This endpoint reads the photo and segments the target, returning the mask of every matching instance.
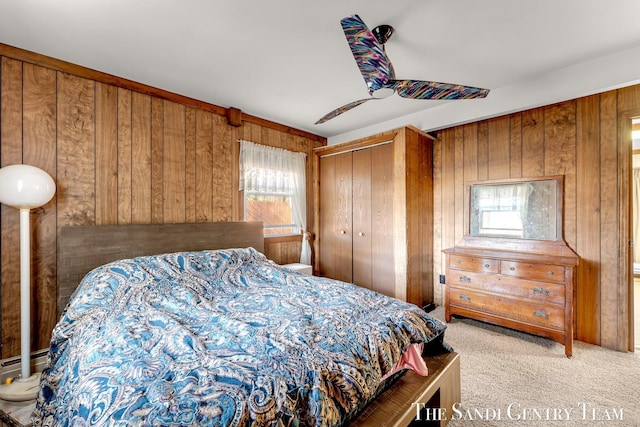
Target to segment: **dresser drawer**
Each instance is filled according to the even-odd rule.
[[[510,319],[531,324],[560,330],[564,330],[564,307],[560,306],[540,304],[538,303],[511,298],[504,296],[471,291],[470,290],[451,287],[448,289],[449,295],[449,304],[501,316]]]
[[[510,261],[502,260],[500,267],[500,273],[506,275],[522,277],[525,277],[529,279],[539,279],[547,282],[560,283],[564,283],[565,279],[564,274],[565,270],[563,266],[545,264],[531,263],[515,261]]]
[[[565,301],[565,289],[564,285],[552,283],[548,283],[522,279],[517,277],[494,274],[487,274],[463,271],[449,270],[446,276],[446,280],[448,285],[502,294],[539,301],[545,303],[564,305]]]
[[[499,284],[494,287],[499,292],[503,292],[510,295],[538,301],[544,303],[558,304],[564,306],[565,302],[565,288],[564,284],[560,284],[529,280],[519,278],[505,275],[499,275],[498,280]]]
[[[470,271],[489,273],[497,273],[499,268],[499,261],[495,259],[466,256],[454,255],[449,255],[449,268]]]

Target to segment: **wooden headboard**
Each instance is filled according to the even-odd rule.
[[[211,249],[239,248],[252,247],[259,251],[264,252],[263,222],[224,222],[173,224],[145,224],[82,226],[70,226],[60,227],[58,231],[58,316],[62,312],[72,294],[84,276],[93,269],[109,262],[138,256],[187,251],[195,251]]]

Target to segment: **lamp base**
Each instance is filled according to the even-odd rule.
[[[8,384],[4,384],[0,385],[0,399],[8,401],[16,401],[14,402],[22,401],[35,400],[37,394],[39,390],[41,373],[38,372],[25,379],[19,378]]]

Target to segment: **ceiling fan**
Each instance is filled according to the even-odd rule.
[[[451,100],[460,99],[483,98],[488,95],[489,89],[480,88],[455,84],[416,80],[399,80],[395,78],[395,71],[385,49],[385,43],[390,38],[394,31],[393,27],[386,25],[377,26],[371,31],[357,14],[343,18],[340,22],[355,60],[369,90],[370,97],[351,102],[330,112],[318,120],[315,124],[321,124],[345,112],[370,100],[383,99],[395,93],[404,98],[436,100]]]

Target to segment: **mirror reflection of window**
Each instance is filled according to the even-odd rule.
[[[481,223],[479,231],[479,235],[493,235],[497,234],[502,235],[507,235],[513,237],[522,238],[523,226],[520,211],[492,211],[488,210],[481,213]]]
[[[548,240],[556,240],[556,181],[549,180],[499,184],[480,184],[471,186],[470,234],[474,236],[487,237],[505,237],[525,239]]]

